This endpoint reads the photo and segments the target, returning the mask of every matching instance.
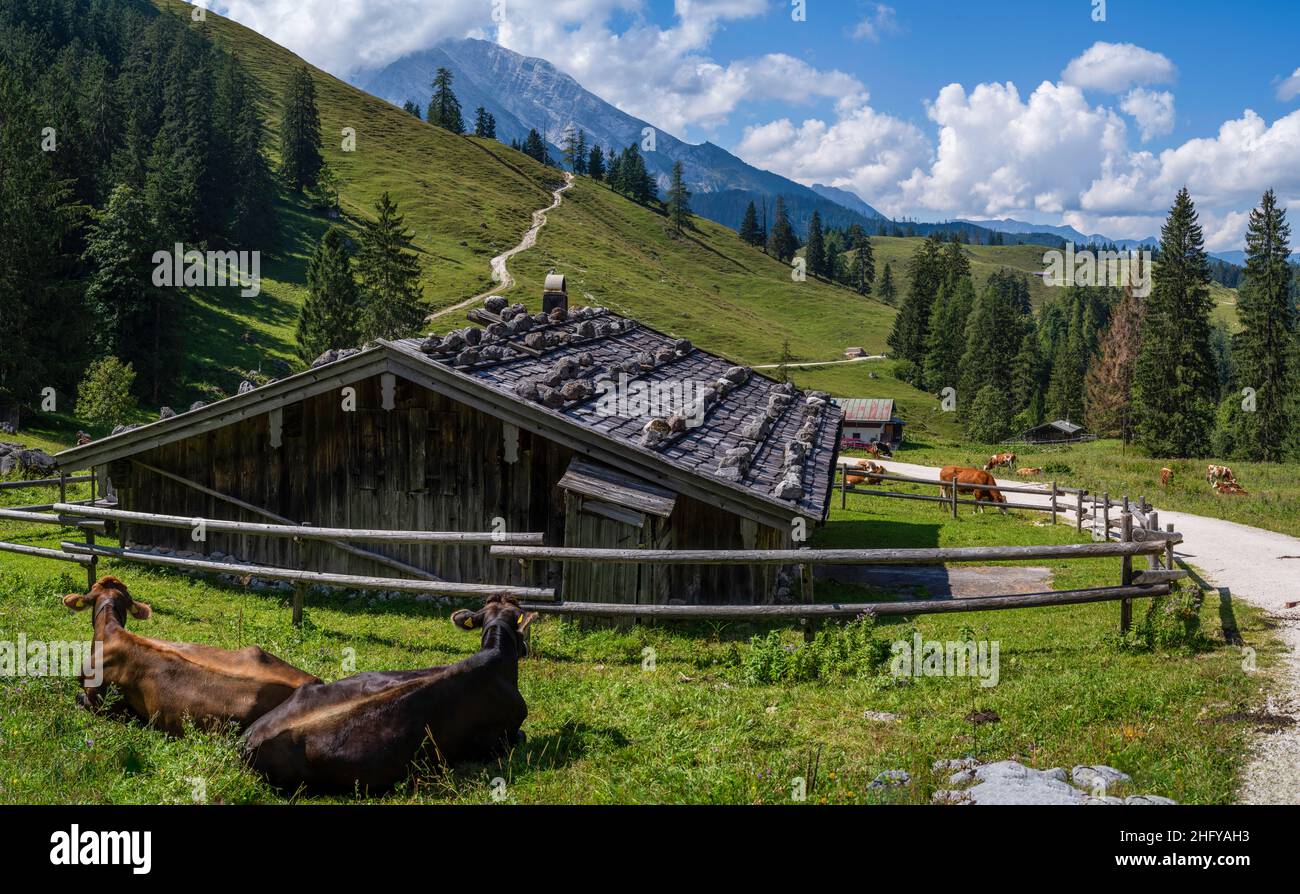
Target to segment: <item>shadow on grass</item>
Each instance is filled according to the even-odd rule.
[[[1230,588],[1216,586],[1203,579],[1195,570],[1182,559],[1176,559],[1177,566],[1188,572],[1189,577],[1201,591],[1211,590],[1217,592],[1219,596],[1219,617],[1225,640],[1230,645],[1240,645],[1244,644],[1235,615]]]

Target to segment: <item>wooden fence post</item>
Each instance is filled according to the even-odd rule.
[[[1174,570],[1174,544],[1172,540],[1166,541],[1165,556],[1166,568],[1169,570]],[[1169,523],[1166,527],[1167,532],[1172,534],[1175,530],[1174,523]]]
[[[1109,543],[1110,535],[1110,498],[1108,492],[1103,492],[1103,499],[1102,517],[1103,527],[1104,540]]]
[[[1051,506],[1052,524],[1054,527],[1057,523],[1058,508],[1057,510],[1057,481],[1053,479],[1052,483]]]
[[[800,566],[801,582],[801,600],[806,605],[812,605],[815,601],[813,567],[812,563],[805,563]],[[810,643],[814,639],[818,625],[817,621],[812,618],[802,618],[804,640]]]
[[[840,481],[841,501],[841,508],[843,511],[846,507],[847,495],[847,470],[843,466],[840,470],[841,483]]]
[[[1158,511],[1151,509],[1148,514],[1146,529],[1152,531],[1160,531]],[[1159,557],[1155,554],[1148,555],[1148,568],[1151,570],[1157,570],[1161,567]]]
[[[952,488],[951,492],[952,502],[952,514],[954,519],[958,519],[958,477],[955,472],[952,481]]]
[[[1083,529],[1084,511],[1084,497],[1085,491],[1081,489],[1077,494],[1076,517],[1076,529],[1077,533],[1081,534]]]
[[[303,610],[307,586],[304,582],[296,582],[293,589],[292,620],[293,626],[300,628],[302,623]]]
[[[1121,601],[1120,630],[1122,635],[1129,631],[1132,621],[1132,603],[1131,599],[1126,598]],[[1121,521],[1122,542],[1131,542],[1133,533],[1133,517],[1127,510],[1127,498],[1126,500],[1126,511],[1122,514]],[[1121,586],[1131,586],[1133,577],[1131,556],[1123,556],[1122,561],[1122,567]]]
[[[67,473],[60,469],[59,488],[59,503],[67,503]]]
[[[88,581],[87,592],[90,592],[94,587],[97,580],[97,557],[92,555],[87,566]],[[86,545],[92,547],[95,545],[95,533],[93,529],[89,528],[84,528],[85,533]]]

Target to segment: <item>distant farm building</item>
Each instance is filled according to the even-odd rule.
[[[1086,432],[1082,426],[1072,423],[1067,420],[1058,420],[1043,424],[1024,432],[1019,440],[1029,444],[1043,444],[1062,443],[1094,440],[1095,436]]]
[[[267,513],[315,526],[359,529],[542,532],[547,545],[585,548],[794,549],[792,519],[826,520],[843,416],[825,395],[801,392],[602,308],[567,308],[563,277],[547,277],[548,315],[492,297],[469,317],[482,325],[439,336],[376,343],[361,351],[328,351],[310,370],[212,404],[67,451],[57,457],[63,469],[95,468],[108,476],[123,510],[265,523]],[[767,603],[789,597],[778,568],[760,565],[662,566],[522,563],[491,558],[482,546],[310,543],[210,532],[203,543],[191,540],[191,531],[130,524],[120,530],[124,545],[223,554],[258,564],[352,574],[393,576],[394,568],[450,581],[553,587],[564,600],[635,603]]]
[[[874,440],[896,449],[902,443],[904,431],[904,421],[894,415],[894,401],[889,399],[848,398],[844,399],[835,398],[834,402],[844,414],[844,427],[841,445],[846,448],[864,448]]]

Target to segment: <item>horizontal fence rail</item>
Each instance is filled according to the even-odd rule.
[[[693,565],[733,565],[750,564],[773,565],[917,565],[971,562],[1101,558],[1159,554],[1165,551],[1165,542],[1120,542],[1030,546],[896,549],[712,550],[593,549],[560,547],[495,546],[489,552],[493,558],[533,561],[600,562],[619,564]]]
[[[330,573],[198,560],[175,556],[158,555],[120,548],[88,545],[64,541],[60,548],[67,554],[78,556],[108,558],[189,570],[284,581],[307,585],[317,584],[342,589],[391,590],[450,596],[473,596],[484,597],[494,594],[508,595],[521,599],[553,601],[555,597],[554,589],[435,581],[422,581]]]
[[[217,519],[191,518],[56,503],[54,510],[96,519],[120,521],[140,525],[190,529],[202,526],[208,533],[224,533],[271,537],[293,538],[301,540],[334,540],[375,543],[474,545],[510,544],[539,545],[545,541],[542,533],[493,533],[368,530],[237,522]]]
[[[25,509],[0,509],[0,519],[25,523],[42,524],[64,527],[70,527],[93,528],[100,531],[105,527],[104,522],[75,516],[62,514],[56,515],[45,514],[44,510],[40,511]]]
[[[810,619],[851,619],[862,615],[893,616],[951,613],[1071,605],[1168,595],[1171,587],[1166,582],[1142,586],[1137,585],[999,596],[864,603],[836,603],[759,606],[727,605],[647,605],[561,602],[545,604],[525,604],[523,608],[541,613],[607,617],[642,617],[666,620],[719,619],[748,620],[803,618]]]
[[[87,475],[73,476],[65,478],[56,478],[25,480],[20,480],[0,482],[0,490],[8,490],[38,487],[55,487],[63,485],[89,482],[94,480],[94,475]]]
[[[73,562],[88,566],[92,563],[92,559],[88,557],[70,555],[59,550],[31,546],[7,542],[0,542],[0,552],[6,552],[60,561]]]
[[[891,473],[870,473],[851,467],[840,466],[839,471],[849,476],[859,476],[873,480],[892,481],[932,486],[951,487],[952,481],[898,475]],[[959,487],[983,490],[994,490],[1005,493],[1017,493],[1050,497],[1052,493],[1050,483],[1039,486],[984,484],[974,485],[959,483]],[[1055,493],[1060,496],[1071,492],[1058,486]],[[1050,507],[1042,506],[1037,508],[1045,509]],[[950,502],[946,498],[943,502]]]

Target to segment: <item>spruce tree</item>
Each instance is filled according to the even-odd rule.
[[[1266,191],[1258,208],[1252,210],[1246,234],[1247,254],[1244,285],[1239,289],[1237,312],[1242,328],[1232,341],[1238,385],[1255,390],[1253,411],[1238,405],[1235,437],[1238,454],[1247,459],[1278,462],[1286,458],[1296,445],[1297,373],[1296,305],[1292,295],[1293,269],[1290,264],[1290,229],[1284,208],[1279,207],[1273,190]]]
[[[282,105],[280,136],[281,163],[279,173],[289,187],[300,194],[315,186],[320,169],[325,162],[321,152],[322,145],[314,82],[307,68],[303,66],[295,70],[286,87]]]
[[[684,227],[688,226],[691,215],[690,200],[691,194],[684,183],[683,168],[681,161],[676,161],[673,166],[671,176],[671,183],[667,196],[667,208],[670,219],[676,231],[680,233]]]
[[[799,243],[789,219],[783,197],[777,196],[775,205],[774,218],[768,242],[770,254],[783,263],[789,263],[794,257],[799,247]]]
[[[376,221],[365,221],[357,259],[361,274],[361,290],[363,302],[360,325],[360,340],[364,342],[378,338],[392,339],[409,337],[421,326],[427,313],[419,283],[420,271],[418,259],[412,247],[413,233],[404,229],[404,219],[386,191],[376,204],[377,217]]]
[[[986,386],[993,386],[1005,393],[1010,390],[1014,364],[1030,321],[1019,305],[1015,278],[1008,274],[994,273],[977,296],[967,321],[965,350],[959,366],[959,412],[965,418],[963,408],[969,409],[970,398]]]
[[[938,393],[947,387],[959,387],[960,364],[966,348],[966,325],[975,301],[974,288],[969,276],[944,285],[932,309],[928,328],[924,364],[924,387],[932,393]]]
[[[604,180],[606,176],[606,168],[604,154],[600,146],[595,144],[590,150],[587,168],[588,175],[593,179],[599,182]]]
[[[865,296],[870,294],[875,278],[875,266],[873,248],[869,237],[864,233],[857,237],[853,245],[854,256],[849,273],[849,286],[860,294]]]
[[[893,306],[897,299],[897,292],[892,273],[892,267],[890,263],[886,261],[877,290],[877,294],[881,301],[888,305]]]
[[[755,203],[751,200],[748,205],[738,233],[741,239],[749,245],[759,245],[760,236]]]
[[[353,272],[350,257],[339,229],[329,228],[318,244],[309,262],[307,272],[308,296],[302,307],[296,332],[298,356],[308,365],[326,351],[335,348],[355,347],[359,342],[360,294]]]
[[[942,282],[942,268],[937,234],[931,234],[914,253],[909,267],[910,289],[888,338],[888,343],[894,357],[914,365],[913,377],[917,378],[924,359],[931,308]]]
[[[1135,440],[1149,455],[1165,457],[1190,457],[1205,453],[1214,419],[1218,388],[1210,342],[1212,302],[1208,287],[1210,273],[1202,229],[1188,190],[1184,187],[1178,194],[1162,229],[1159,262],[1153,273],[1153,286],[1142,328],[1142,343],[1133,384]]]
[[[464,134],[465,128],[460,103],[452,89],[453,73],[445,67],[439,67],[436,71],[434,79],[431,85],[433,92],[427,108],[427,119],[430,123],[456,134]]]
[[[419,119],[423,119],[423,113],[420,105],[412,100],[408,99],[403,103],[403,110],[415,117]]]
[[[588,153],[587,138],[585,132],[579,128],[576,141],[573,164],[573,170],[575,174],[584,175],[588,174]]]
[[[545,143],[540,134],[535,128],[530,130],[522,146],[522,150],[525,154],[539,162],[545,164],[548,162],[548,150]]]
[[[496,129],[494,116],[482,106],[476,108],[475,119],[474,136],[481,138],[496,139]]]
[[[1040,339],[1031,319],[1027,319],[1025,332],[1011,370],[1010,401],[1015,415],[1015,427],[1022,432],[1043,422],[1045,402],[1044,394],[1046,370],[1040,347]]]
[[[819,212],[814,211],[811,219],[805,251],[805,258],[809,274],[828,279],[826,248]]]
[[[121,184],[114,189],[104,210],[97,213],[88,231],[84,260],[92,272],[86,286],[87,304],[95,319],[96,352],[122,357],[128,362],[140,359],[147,347],[138,336],[155,320],[154,307],[160,297],[152,281],[152,257],[158,242],[143,199],[129,185]]]

